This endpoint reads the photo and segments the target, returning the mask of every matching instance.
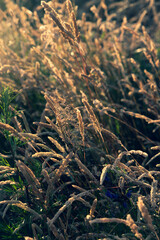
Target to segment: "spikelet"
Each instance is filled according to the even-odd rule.
[[[145,120],[148,124],[152,119],[149,118],[144,115],[141,114],[128,111],[125,111],[124,113],[134,117],[137,118]]]
[[[102,185],[105,179],[106,175],[108,171],[111,167],[111,164],[107,164],[102,170],[102,172],[100,178],[100,185]]]
[[[17,183],[10,180],[5,180],[7,181],[0,181],[0,186],[3,186],[9,184],[10,185],[17,184]]]
[[[101,128],[99,123],[90,104],[89,105],[87,97],[81,90],[82,97],[82,101],[88,113],[92,123],[93,123],[93,126],[96,132],[97,132],[101,135],[99,136],[102,136],[101,132]]]
[[[26,236],[24,236],[24,240],[35,240],[33,238]]]
[[[143,239],[142,234],[141,235],[138,231],[138,227],[135,223],[130,214],[128,214],[126,220],[126,225],[128,225],[133,233],[134,233],[137,238],[141,240]]]
[[[154,230],[155,232],[154,227],[152,223],[152,220],[147,208],[143,202],[141,195],[139,198],[138,196],[138,200],[137,204],[142,216],[147,224],[150,230],[154,232]]]
[[[48,122],[49,122],[52,128],[58,133],[61,138],[62,136],[60,135],[62,135],[61,131],[59,129],[46,115],[45,118],[47,121]]]
[[[75,41],[73,40],[75,39],[72,33],[64,27],[64,23],[61,20],[59,16],[53,8],[47,3],[43,1],[42,0],[41,4],[44,8],[49,14],[52,19],[57,25],[61,31],[62,35],[67,39],[68,39],[71,44],[71,41]]]
[[[42,200],[42,196],[40,186],[41,188],[41,185],[39,181],[34,174],[31,169],[24,164],[24,163],[19,160],[17,162],[16,160],[16,165],[21,173],[22,173],[28,183],[32,188],[33,192],[34,192],[35,196]]]
[[[21,114],[23,121],[23,122],[25,126],[26,131],[29,133],[31,133],[31,131],[29,125],[29,124],[23,111],[22,110]]]
[[[39,188],[41,186],[40,183],[30,168],[25,165],[24,163],[19,160],[20,161],[16,161],[16,164],[20,171],[22,171],[23,174],[26,175],[28,174],[29,178],[33,180],[34,181],[34,185],[35,183]],[[28,180],[28,177],[27,178]]]
[[[84,146],[84,139],[85,141],[84,132],[84,126],[82,116],[80,111],[77,107],[77,117],[79,124],[79,128],[83,143]]]
[[[41,173],[44,177],[46,181],[48,184],[49,185],[51,185],[51,180],[49,175],[46,169],[42,169]]]
[[[132,154],[137,155],[139,155],[144,157],[145,158],[149,157],[148,156],[148,154],[147,153],[140,150],[129,150],[131,151],[127,151],[121,152],[115,160],[113,164],[112,168],[115,168],[119,163],[123,157],[123,156],[128,155],[134,155]]]
[[[22,132],[20,135],[25,137],[26,138],[27,138],[40,141],[41,143],[42,141],[42,139],[41,138],[36,135],[38,134],[26,133]]]
[[[94,214],[97,204],[97,198],[95,199],[94,200],[91,207],[90,212],[91,219],[92,218],[94,218]]]
[[[156,206],[156,194],[158,190],[158,186],[156,185],[158,185],[158,181],[157,180],[153,180],[151,187],[150,196],[151,202],[151,206],[155,208]]]
[[[11,155],[7,155],[0,153],[0,157],[5,158],[11,158],[13,156]]]
[[[41,157],[51,157],[55,156],[56,152],[38,152],[34,154],[33,153],[32,158]]]
[[[73,10],[72,4],[70,0],[66,0],[66,5],[68,12],[69,17],[70,15]]]
[[[125,147],[115,134],[110,131],[107,129],[102,128],[102,132],[104,136],[110,137],[112,139],[126,151],[128,150],[125,148]]]
[[[47,145],[40,143],[36,143],[36,147],[37,146],[48,151],[49,152],[51,150],[50,147],[47,146]]]
[[[50,97],[46,94],[45,93],[44,97],[53,111],[55,114],[55,116],[57,112],[55,106],[55,105],[52,98]]]
[[[121,160],[123,156],[127,154],[126,152],[121,152],[115,160],[112,166],[112,169],[116,168],[118,164]]]
[[[57,149],[63,153],[65,152],[65,150],[56,140],[51,137],[48,137],[49,140],[55,145]]]
[[[22,129],[21,123],[18,121],[17,116],[14,116],[12,119],[13,122],[17,131],[20,132],[24,131]]]
[[[0,121],[0,128],[3,129],[7,130],[12,133],[13,133],[13,135],[20,137],[19,133],[18,132],[18,131],[8,124],[2,123]]]
[[[23,134],[18,132],[18,131],[8,124],[2,123],[0,121],[0,128],[7,130],[13,134],[13,135],[17,137],[24,142],[28,141],[27,140],[23,135],[20,134]],[[35,149],[32,144],[28,142],[28,143],[30,146],[31,147],[34,149]]]
[[[68,166],[69,161],[70,161],[74,154],[75,153],[71,152],[65,157],[67,158],[64,158],[62,162],[60,167],[59,168],[58,170],[57,168],[55,175],[53,179],[54,183],[60,179],[61,175],[65,173],[65,171]]]
[[[52,225],[49,221],[49,218],[47,218],[48,223],[49,227],[51,230],[55,238],[59,240],[65,240],[62,234],[59,234],[59,232],[55,225],[52,223]]]
[[[32,209],[26,205],[27,204],[20,201],[14,200],[3,200],[5,201],[0,201],[0,204],[5,204],[14,205],[31,213],[35,216],[41,219],[42,219],[42,216]]]
[[[0,171],[4,171],[2,170],[7,171],[14,171],[15,169],[8,166],[0,166]],[[6,156],[6,155],[5,154],[5,156]],[[2,157],[3,157],[3,156],[2,155]]]
[[[78,157],[75,157],[75,161],[76,161],[81,171],[87,175],[97,184],[98,184],[98,181],[97,180],[87,167],[82,163]]]
[[[119,188],[122,190],[123,190],[125,182],[124,177],[121,176],[119,179],[118,184]]]
[[[119,223],[126,224],[126,220],[117,218],[97,218],[93,220],[90,220],[89,222],[90,224],[99,223],[114,223],[112,222]]]
[[[80,31],[79,33],[78,28],[75,15],[73,9],[71,13],[71,14],[73,22],[73,25],[74,29],[73,27],[74,33],[74,35],[78,43],[80,42]]]

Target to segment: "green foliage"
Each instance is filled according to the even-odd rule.
[[[14,94],[8,87],[6,88],[2,88],[0,95],[0,107],[1,111],[0,118],[1,122],[4,123],[8,124],[10,123],[12,118],[14,115],[13,111],[11,111],[11,109],[9,107],[13,100],[14,100],[15,96],[12,95]]]

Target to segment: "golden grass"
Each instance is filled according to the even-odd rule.
[[[19,6],[10,0],[5,0],[6,10],[1,11],[0,42],[0,88],[9,86],[15,95],[11,102],[2,89],[0,99],[0,140],[2,144],[0,154],[0,212],[3,224],[7,225],[9,220],[15,218],[15,226],[12,222],[13,236],[20,236],[26,239],[94,239],[102,238],[107,239],[159,239],[159,205],[160,201],[159,176],[159,158],[160,154],[159,127],[160,106],[159,101],[159,76],[160,68],[158,43],[151,38],[147,31],[158,32],[159,19],[160,15],[157,1],[139,1],[140,12],[137,8],[138,0],[127,6],[125,0],[107,4],[102,0],[96,5],[91,6],[89,15],[83,13],[82,18],[77,20],[77,7],[69,0],[62,3],[56,0],[47,2],[42,1],[40,6],[32,12],[25,8]],[[127,17],[129,11],[135,12],[136,8],[136,13],[133,18]],[[152,13],[152,25],[147,27],[146,21],[150,19]],[[39,18],[39,9],[44,9],[44,16]],[[25,229],[30,229],[28,234]]]

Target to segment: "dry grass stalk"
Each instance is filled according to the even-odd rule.
[[[36,143],[36,147],[37,146],[48,151],[52,150],[50,148],[50,147],[47,146],[47,145],[40,143]]]
[[[42,128],[52,128],[50,124],[45,123],[41,122],[33,122],[33,124],[38,125],[37,132],[38,135],[39,133],[40,132]]]
[[[27,204],[17,200],[3,200],[5,201],[0,201],[0,204],[5,204],[14,205],[22,209],[24,209],[24,210],[29,212],[33,214],[34,216],[39,218],[42,219],[42,216],[40,215],[35,211],[26,205]]]
[[[128,225],[129,226],[131,230],[135,235],[138,239],[143,240],[142,233],[141,235],[138,231],[138,227],[135,223],[130,214],[128,214],[126,220],[126,225]]]
[[[119,188],[123,191],[124,186],[125,182],[124,177],[121,176],[119,179],[118,184]]]
[[[124,178],[125,179],[129,180],[128,181],[133,183],[139,186],[143,186],[142,187],[151,189],[151,185],[145,182],[140,181],[136,179],[135,180],[135,175],[133,178],[131,177],[127,174],[122,171],[121,170],[121,174]],[[124,169],[122,168],[126,169],[124,168],[125,164],[121,165],[124,166],[120,168]],[[131,171],[131,170],[129,167],[130,171]]]
[[[78,157],[75,157],[75,161],[76,161],[81,171],[87,175],[97,184],[98,184],[98,181],[97,180],[87,167],[82,163]]]
[[[94,128],[96,132],[98,132],[103,142],[104,142],[104,140],[101,132],[101,128],[99,122],[96,117],[92,108],[88,102],[87,96],[81,91],[82,97],[82,101],[88,113]]]
[[[138,227],[133,220],[129,214],[128,213],[127,218],[126,220],[117,218],[97,218],[93,220],[89,220],[90,225],[91,224],[98,223],[112,223],[114,222],[119,224],[120,223],[124,224],[130,227],[131,231],[135,234],[135,236],[141,240],[143,240],[143,239],[142,235],[138,232]]]
[[[128,155],[139,155],[144,157],[145,158],[149,157],[148,156],[148,154],[147,153],[140,150],[129,150],[131,151],[126,151],[125,153],[125,151],[120,153],[116,159],[115,160],[113,164],[112,168],[115,168],[120,162],[123,157],[123,156]],[[145,170],[144,167],[143,169]]]
[[[34,192],[35,196],[42,200],[43,198],[41,192],[41,188],[40,190],[41,185],[40,183],[30,168],[25,165],[24,163],[19,160],[17,162],[16,160],[16,165],[20,172],[22,172],[23,175],[28,183],[32,188],[33,192]]]
[[[99,223],[114,223],[112,222],[119,223],[126,224],[126,220],[117,218],[97,218],[93,220],[90,220],[89,222],[90,224]]]
[[[30,179],[31,179],[34,181],[34,185],[35,184],[39,187],[42,185],[40,183],[30,168],[25,165],[24,163],[19,160],[20,161],[16,161],[16,164],[19,169],[23,174],[27,176],[28,175]]]
[[[57,149],[63,153],[65,153],[65,149],[54,139],[52,137],[48,137],[49,140],[55,145]]]
[[[0,121],[0,128],[3,129],[7,130],[12,133],[13,133],[14,136],[19,137],[19,138],[24,140],[25,141],[27,140],[22,137],[21,136],[18,132],[18,131],[8,124],[2,123]]]
[[[70,15],[73,10],[72,4],[70,0],[66,0],[65,4],[66,2],[66,5],[68,12],[69,17]]]
[[[111,164],[107,164],[102,170],[102,172],[100,178],[100,185],[102,185],[105,179],[107,173],[110,168],[111,170]]]
[[[45,93],[44,97],[46,100],[48,104],[55,114],[55,116],[57,112],[55,106],[55,105],[52,98],[50,97],[46,94]],[[48,119],[47,117],[46,121]]]
[[[15,169],[8,166],[0,166],[0,171],[4,170],[5,171],[14,171]]]
[[[156,194],[158,190],[158,181],[157,180],[153,180],[151,187],[150,196],[151,201],[151,205],[154,209],[156,206]]]
[[[154,180],[154,176],[153,178],[151,171],[150,173],[148,172],[143,173],[145,172],[143,172],[138,178],[138,180],[140,180],[144,178],[144,177],[148,177],[152,179],[153,180]]]
[[[70,162],[74,154],[75,153],[71,152],[65,157],[67,158],[64,158],[61,164],[61,165],[57,171],[56,169],[55,175],[53,179],[54,183],[60,179],[61,175],[65,173],[65,171],[68,166],[69,160]]]
[[[49,107],[47,102],[45,106],[45,107],[41,115],[40,122],[41,123],[43,124],[43,123],[45,120],[46,113],[49,111]],[[41,124],[35,123],[33,124],[38,124],[38,127],[36,132],[38,135],[41,131],[42,130],[42,125]],[[46,126],[45,124],[47,123],[44,123],[43,127],[44,125],[44,127],[48,127],[49,125]]]
[[[158,237],[156,232],[155,231],[154,227],[152,223],[152,219],[149,213],[147,208],[144,203],[141,196],[137,198],[139,199],[138,200],[137,204],[142,216],[147,224],[150,230],[155,233],[156,236],[158,240],[159,240],[159,237]]]
[[[45,115],[45,120],[46,118],[47,122],[49,122],[51,126],[59,135],[61,137],[62,134],[58,127],[46,116]]]
[[[85,206],[89,208],[91,208],[91,207],[90,203],[85,200],[84,199],[80,197],[80,198],[76,200],[79,201]]]
[[[55,238],[59,240],[64,240],[64,238],[62,234],[59,234],[59,233],[55,225],[52,223],[53,224],[49,224],[49,226]],[[47,221],[49,221],[49,218],[47,218]]]
[[[32,139],[35,140],[35,139],[41,142],[42,142],[42,139],[40,137],[39,138],[37,134],[27,133],[22,132],[21,135],[21,136],[25,136],[23,137],[28,138],[32,140]]]
[[[39,232],[42,235],[43,233],[39,226],[36,224],[35,223],[32,223],[31,227],[32,227],[33,235],[34,235],[34,239],[38,240],[38,235],[37,235],[37,232]],[[36,231],[38,231],[36,232]]]
[[[3,186],[9,184],[9,185],[18,184],[16,182],[9,180],[5,180],[7,181],[0,181],[0,186]],[[1,173],[0,172],[0,174],[1,174]]]
[[[124,182],[135,187],[132,202],[142,186],[146,199],[150,198],[152,207],[156,207],[159,197],[157,180],[152,176],[159,175],[158,171],[149,171],[143,168],[134,159],[127,163],[132,165],[126,166],[126,161],[136,155],[147,158],[147,153],[136,151],[126,151],[131,146],[130,142],[137,146],[137,140],[143,150],[148,143],[150,147],[160,144],[151,139],[158,139],[146,130],[156,127],[152,132],[157,134],[159,130],[159,118],[158,78],[159,61],[156,47],[143,27],[143,37],[140,28],[145,22],[147,17],[151,15],[156,16],[156,1],[150,0],[149,5],[132,18],[124,17],[132,7],[144,6],[143,0],[137,1],[130,5],[123,0],[113,3],[110,10],[110,2],[106,7],[105,0],[101,0],[98,7],[93,6],[91,9],[96,18],[96,22],[89,22],[83,13],[83,19],[76,22],[75,11],[70,0],[66,1],[68,16],[66,16],[67,23],[60,18],[65,12],[65,5],[58,1],[50,2],[42,1],[42,5],[47,13],[42,21],[38,18],[37,9],[32,13],[23,8],[21,9],[10,0],[5,0],[7,7],[13,10],[6,10],[1,18],[0,37],[4,36],[4,40],[0,42],[0,53],[1,57],[0,70],[0,85],[5,84],[17,89],[17,81],[22,89],[20,97],[30,110],[34,110],[33,117],[41,114],[41,118],[36,135],[32,134],[23,117],[26,132],[21,134],[22,128],[15,117],[16,129],[8,125],[0,124],[1,130],[5,129],[26,143],[21,146],[17,146],[18,157],[15,153],[15,158],[27,162],[34,161],[33,157],[42,157],[42,178],[36,179],[46,183],[40,186],[36,184],[31,172],[22,164],[18,168],[29,184],[29,189],[35,207],[34,200],[38,204],[36,188],[43,187],[43,207],[49,209],[50,200],[57,201],[56,194],[68,193],[72,196],[58,212],[53,221],[60,220],[58,227],[50,225],[50,229],[56,239],[74,238],[81,235],[82,239],[91,238],[101,238],[96,232],[83,234],[83,230],[79,227],[81,223],[77,217],[76,223],[71,224],[71,236],[67,235],[66,224],[64,225],[58,215],[74,202],[73,188],[66,187],[75,180],[75,189],[85,194],[85,186],[91,187],[93,182],[99,186],[98,179],[101,170],[100,184],[103,184],[108,169],[102,165],[109,157],[113,165],[115,177],[121,176],[122,181],[118,182],[118,187],[123,188]],[[39,138],[46,140],[47,135],[60,152],[79,152],[83,140],[83,147],[85,142],[85,150],[87,158],[87,167],[82,163],[81,154],[75,159],[81,171],[77,172],[77,165],[73,163],[68,166],[68,161],[63,156],[53,151],[46,143],[42,142]],[[36,90],[37,97],[42,89],[47,103],[42,115],[38,107],[35,112],[35,106],[29,106],[28,97],[31,89]],[[127,220],[118,220],[130,227],[135,236],[141,239],[137,226],[131,217],[127,215]],[[0,168],[0,174],[4,174],[3,178],[13,172],[18,175],[17,169],[8,170]],[[94,109],[90,103],[95,98],[98,102],[96,109],[99,113],[99,119],[95,114]],[[125,10],[122,26],[118,27],[115,20],[118,16],[122,17]],[[72,181],[62,183],[59,179],[64,174],[69,176]],[[85,106],[82,106],[79,94],[80,90],[88,93],[90,99],[83,95],[82,100]],[[68,103],[74,110],[74,121],[70,120],[71,111],[66,111]],[[130,135],[125,138],[125,131],[127,134],[127,128],[136,133],[132,140]],[[102,199],[104,187],[92,188],[91,192],[99,191]],[[97,200],[94,200],[89,215],[94,215]],[[55,87],[64,95],[62,101],[54,92]],[[104,234],[104,238],[121,239],[116,236],[116,228],[114,235]],[[31,148],[25,149],[27,143],[32,143],[36,149],[34,155]],[[93,156],[96,151],[95,157],[97,166],[92,166],[92,159],[90,159],[90,151]],[[118,138],[112,133],[113,129],[126,144],[126,149]],[[88,207],[89,203],[79,195],[78,200]],[[108,157],[101,140],[109,145]],[[58,135],[63,140],[62,147],[54,138]],[[79,109],[77,113],[77,120],[75,110],[78,105],[84,114],[83,120]],[[82,41],[79,43],[79,25],[82,29]],[[43,238],[50,238],[48,234],[41,223],[44,234]],[[53,120],[46,117],[47,123],[43,123],[47,114],[54,115]],[[159,157],[159,153],[149,160],[148,164]],[[82,172],[85,178],[89,179],[87,183],[83,183]],[[139,122],[145,127],[138,131]],[[108,222],[115,220],[109,218],[112,213],[108,212]],[[47,210],[43,215],[46,220],[49,213]],[[86,68],[86,59],[92,69]],[[6,158],[12,158],[9,154],[0,156]],[[37,238],[37,234],[33,224],[34,237]],[[74,218],[75,208],[69,215]],[[98,214],[103,216],[103,210],[99,209]],[[115,8],[119,10],[109,16],[109,12],[115,12]],[[116,207],[120,208],[120,202],[116,202]],[[145,70],[143,71],[143,64],[146,59]],[[135,57],[136,61],[128,58],[130,56]],[[91,124],[86,127],[84,132],[84,128],[90,120]],[[86,84],[82,82],[82,76],[85,78]],[[56,185],[54,190],[54,181],[59,181]],[[57,212],[52,208],[53,216]],[[30,50],[38,41],[38,45]],[[127,119],[131,119],[131,122],[127,124]],[[88,197],[96,198],[93,194]],[[64,230],[64,237],[60,234]],[[97,159],[104,158],[103,162]],[[48,133],[44,128],[49,128]],[[85,109],[89,116],[85,115]],[[61,32],[65,39],[63,39],[60,33]],[[68,45],[67,39],[72,46]],[[115,118],[112,122],[110,117]],[[96,177],[91,171],[94,170]],[[84,70],[82,75],[82,64]],[[47,89],[51,92],[49,96]],[[146,57],[144,61],[143,53]],[[41,106],[45,104],[41,101]],[[18,117],[22,117],[15,112]],[[19,196],[19,191],[15,197]]]
[[[8,124],[2,123],[0,121],[0,128],[7,130],[13,134],[13,136],[17,137],[21,140],[26,143],[27,141],[28,143],[33,150],[34,148],[35,152],[36,150],[33,145],[29,142],[27,140],[23,135],[23,134],[18,132],[18,131]]]
[[[112,169],[115,169],[123,157],[123,156],[127,155],[127,152],[121,152],[115,160],[112,166]]]
[[[87,189],[83,189],[83,188],[73,184],[72,187],[80,191],[81,192],[85,192],[86,190]]]
[[[126,75],[125,77],[125,71],[123,66],[123,62],[122,62],[120,54],[118,48],[118,43],[115,38],[115,43],[113,45],[114,49],[117,59],[119,65],[123,76],[125,80]],[[119,86],[124,97],[125,97],[125,95],[121,85],[119,83]]]
[[[53,152],[38,152],[32,155],[32,158],[43,157],[52,157],[57,156],[61,158],[62,160],[63,156],[62,155],[55,153],[57,152],[51,151]]]
[[[124,113],[134,117],[137,118],[142,119],[146,121],[148,123],[153,120],[149,118],[144,115],[132,112],[128,111],[125,111]]]
[[[154,123],[160,123],[160,119],[156,120],[152,120],[148,122],[149,124]]]
[[[68,238],[69,237],[67,233],[67,229],[65,225],[67,223],[64,224],[61,218],[62,217],[59,217],[59,221],[63,232],[64,232],[64,236],[65,236],[64,240]],[[61,235],[63,236],[62,233]]]
[[[78,43],[80,42],[80,31],[79,33],[78,28],[75,15],[73,9],[71,13],[71,14],[73,22],[74,30],[74,35]]]
[[[62,35],[71,42],[74,41],[75,38],[74,37],[72,33],[64,27],[64,23],[61,20],[59,16],[56,12],[51,6],[50,8],[50,5],[43,1],[42,0],[41,4],[44,8],[49,14],[53,21],[54,21],[61,31]]]
[[[77,24],[75,15],[72,4],[70,0],[68,0],[66,1],[66,5],[68,12],[69,17],[71,17],[72,22],[73,26],[73,30],[75,38],[76,38],[77,42],[80,42],[80,33],[79,33]]]
[[[84,126],[82,116],[80,111],[77,107],[77,117],[79,124],[79,128],[83,143],[83,147],[84,146],[84,142],[85,138],[84,133]]]
[[[49,226],[52,224],[58,219],[62,212],[64,212],[64,210],[70,206],[71,206],[72,203],[80,198],[84,196],[90,196],[90,191],[85,191],[87,192],[83,192],[68,199],[64,204],[58,211],[52,219],[48,219],[48,222],[47,222]]]
[[[106,129],[102,128],[102,133],[105,137],[105,135],[109,137],[115,141],[116,143],[117,141],[117,144],[121,146],[123,149],[127,151],[126,147],[125,147],[115,134],[110,131]]]
[[[97,198],[95,199],[94,200],[90,209],[90,215],[93,219],[94,218],[94,214],[97,204]]]
[[[160,152],[158,153],[151,158],[145,165],[147,166],[149,164],[158,157],[160,156]]]
[[[46,169],[42,169],[41,173],[44,177],[46,181],[48,184],[48,185],[52,185],[50,184],[52,183],[49,175]]]
[[[24,240],[35,240],[33,238],[26,236],[24,236]]]
[[[29,124],[23,111],[22,110],[21,114],[25,128],[28,133],[31,133],[31,128],[30,130]]]
[[[12,120],[14,124],[16,129],[18,132],[22,132],[23,130],[20,122],[18,121],[17,116],[14,116]]]
[[[71,186],[81,192],[86,192],[87,190],[80,187],[76,185],[73,185]],[[91,193],[90,192],[90,196],[93,198],[95,198],[95,195]]]

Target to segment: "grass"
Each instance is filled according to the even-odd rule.
[[[77,21],[77,7],[69,0],[63,2],[57,1],[43,2],[33,12],[9,0],[5,0],[5,5],[1,13],[0,40],[0,54],[1,58],[0,73],[0,141],[1,145],[0,156],[0,235],[2,239],[44,239],[48,240],[57,239],[65,240],[96,239],[159,239],[160,232],[159,203],[160,194],[159,183],[159,153],[160,145],[159,136],[160,132],[159,127],[159,94],[160,90],[159,79],[160,65],[158,36],[159,32],[159,6],[158,1],[139,1],[139,9],[137,13],[137,1],[128,5],[123,1],[113,3],[109,1],[107,7],[104,0],[98,2],[88,9],[88,5],[84,5],[85,11]],[[44,10],[44,16],[40,18],[37,12]]]

